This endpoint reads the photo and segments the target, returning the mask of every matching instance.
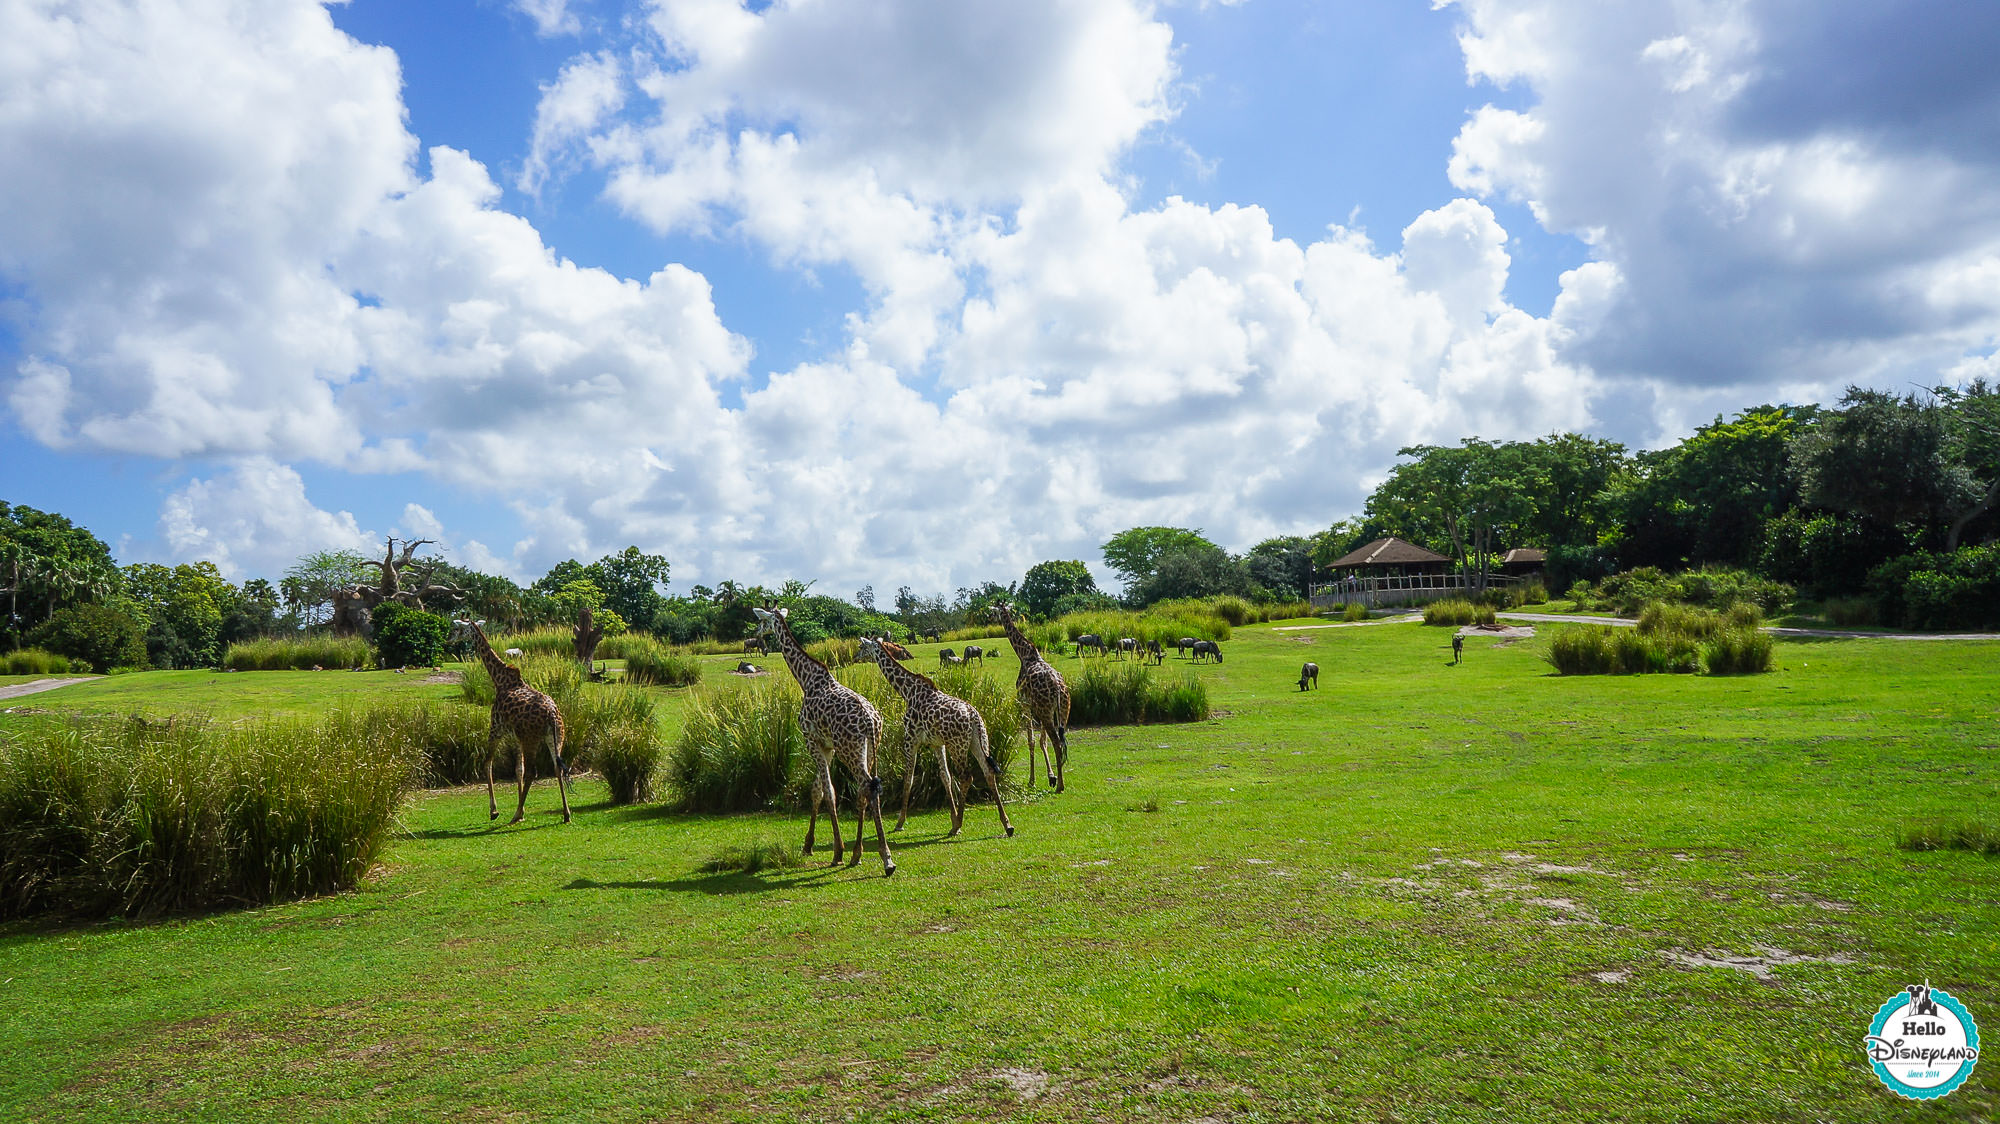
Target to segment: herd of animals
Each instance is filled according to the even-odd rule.
[[[802,851],[813,854],[820,810],[825,807],[833,840],[833,865],[840,865],[847,850],[841,833],[833,766],[838,761],[857,779],[860,799],[850,867],[859,864],[867,821],[872,818],[886,878],[896,871],[882,819],[883,785],[875,766],[883,731],[883,717],[867,699],[838,681],[829,667],[807,653],[793,632],[784,609],[757,609],[756,648],[780,653],[804,693],[798,722],[815,764],[811,816]],[[905,825],[918,755],[934,749],[951,813],[951,836],[963,828],[966,800],[956,777],[969,778],[976,769],[984,778],[1007,836],[1013,836],[984,720],[970,703],[944,692],[935,681],[905,666],[913,653],[887,638],[861,640],[861,655],[874,661],[904,701],[905,783],[897,830]],[[477,622],[468,622],[474,646],[494,685],[486,766],[490,820],[500,814],[494,784],[494,759],[503,737],[511,734],[517,747],[515,824],[522,819],[532,778],[529,758],[545,747],[554,768],[565,823],[569,821],[563,718],[552,698],[525,683],[521,671],[495,651]],[[1015,690],[1028,721],[1028,784],[1034,786],[1038,750],[1050,788],[1063,792],[1071,695],[1061,674],[1017,626],[1010,604],[998,603],[994,609],[1020,664]],[[1160,642],[1121,638],[1113,646],[1097,635],[1078,636],[1076,653],[1165,659]],[[1188,637],[1173,645],[1195,661],[1223,659],[1215,641]],[[940,665],[955,666],[988,655],[979,645],[966,645],[962,655],[945,648]],[[1317,686],[1318,666],[1308,661],[1300,671],[1299,690]]]

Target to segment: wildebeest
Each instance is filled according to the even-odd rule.
[[[1454,656],[1454,663],[1462,662],[1462,658],[1464,639],[1462,635],[1454,634],[1452,641],[1452,648]]]
[[[1195,641],[1192,647],[1193,659],[1197,662],[1201,662],[1204,655],[1211,656],[1217,664],[1224,661],[1218,645],[1213,641],[1204,639]]]
[[[953,649],[949,648],[944,648],[939,652],[940,660],[940,666],[944,666],[950,664],[958,662],[962,662]]]
[[[1313,689],[1317,689],[1319,670],[1316,663],[1307,662],[1303,664],[1299,681],[1299,687],[1301,691],[1306,690],[1309,681]]]
[[[968,664],[975,660],[980,660],[982,665],[986,654],[985,650],[982,646],[969,644],[964,647],[962,659]]]
[[[941,629],[934,627],[925,627],[917,630],[917,634],[930,642],[939,642],[941,639]]]
[[[1136,654],[1141,650],[1139,640],[1129,637],[1119,638],[1117,643],[1118,649],[1122,657],[1128,654]]]
[[[1197,642],[1196,638],[1192,637],[1183,637],[1176,640],[1177,655],[1185,655],[1193,649]]]
[[[1151,656],[1156,664],[1162,663],[1164,658],[1162,647],[1158,640],[1148,640],[1146,643],[1147,654]]]
[[[1102,656],[1107,652],[1104,640],[1096,634],[1082,634],[1076,638],[1077,654],[1080,659],[1086,649],[1096,649]]]
[[[755,652],[759,654],[768,654],[763,637],[753,637],[744,641],[743,650],[744,654]]]

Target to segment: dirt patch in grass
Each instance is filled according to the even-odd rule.
[[[1808,963],[1848,965],[1856,962],[1845,955],[1814,956],[1792,953],[1775,947],[1758,945],[1756,956],[1742,956],[1723,953],[1691,952],[1678,949],[1665,950],[1660,954],[1668,961],[1688,968],[1724,968],[1749,974],[1760,980],[1772,981],[1771,969],[1779,967]]]

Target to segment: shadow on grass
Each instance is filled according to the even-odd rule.
[[[532,813],[519,824],[510,823],[503,819],[495,819],[459,828],[430,828],[408,832],[402,838],[432,841],[465,839],[503,833],[518,833],[566,826],[558,813],[550,813],[546,820],[539,813]],[[577,810],[573,807],[573,817]]]

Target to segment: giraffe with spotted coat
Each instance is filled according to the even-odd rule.
[[[1015,833],[1005,809],[998,780],[998,766],[991,753],[988,735],[982,716],[970,703],[944,692],[933,680],[903,666],[899,661],[911,658],[909,651],[889,640],[861,639],[861,654],[874,660],[907,705],[902,724],[906,754],[905,787],[896,831],[904,827],[919,754],[924,747],[936,747],[941,779],[951,805],[952,826],[947,838],[958,834],[963,826],[966,801],[954,781],[951,764],[955,761],[964,777],[978,767],[994,796],[1003,828],[1009,837]]]
[[[1029,730],[1028,779],[1030,788],[1034,786],[1036,734],[1042,735],[1042,754],[1049,784],[1057,792],[1064,791],[1064,771],[1067,755],[1066,735],[1071,703],[1069,691],[1060,673],[1042,657],[1038,649],[1017,627],[1009,603],[996,601],[994,608],[1021,665],[1016,684],[1017,694],[1030,720]]]
[[[527,794],[533,779],[530,766],[531,748],[546,744],[555,769],[564,823],[571,822],[565,783],[568,767],[562,755],[565,730],[560,710],[550,696],[525,684],[521,672],[501,658],[492,648],[478,622],[470,622],[477,652],[493,683],[495,695],[492,707],[486,758],[486,771],[489,793],[489,820],[497,819],[498,809],[494,783],[494,761],[503,734],[511,734],[516,742],[517,811],[510,823],[518,823],[523,819]]]
[[[871,703],[835,679],[828,667],[805,652],[791,629],[783,609],[752,608],[759,621],[757,636],[775,638],[779,651],[804,693],[799,722],[806,745],[815,757],[817,772],[813,789],[813,811],[802,853],[811,855],[822,799],[826,803],[834,840],[833,865],[840,865],[843,851],[832,772],[833,760],[842,761],[859,783],[860,795],[853,855],[848,866],[858,865],[863,853],[862,841],[866,820],[872,812],[886,878],[896,871],[881,818],[882,783],[872,767],[883,731],[883,720]]]

